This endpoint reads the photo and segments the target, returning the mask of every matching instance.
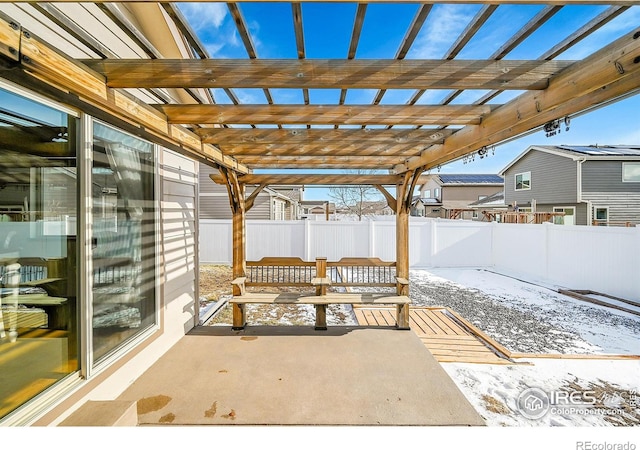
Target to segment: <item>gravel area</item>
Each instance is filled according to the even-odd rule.
[[[527,353],[617,353],[640,354],[640,344],[636,338],[640,333],[640,317],[606,308],[584,303],[546,288],[482,270],[415,270],[411,272],[411,297],[414,305],[437,306],[449,307],[512,351]],[[462,278],[458,283],[447,278]],[[621,341],[617,347],[613,341]],[[470,281],[471,287],[464,282]]]

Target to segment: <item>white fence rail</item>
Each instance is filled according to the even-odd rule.
[[[592,290],[636,301],[640,301],[640,227],[630,228],[509,224],[423,219],[410,220],[410,263],[412,268],[425,267],[480,267],[531,280],[566,288]],[[297,256],[308,261],[323,255],[333,261],[344,257],[361,257],[374,256],[386,260],[395,260],[395,222],[383,220],[358,222],[272,221],[247,221],[247,260],[256,260],[266,256]],[[200,220],[200,263],[230,264],[232,257],[231,220]]]

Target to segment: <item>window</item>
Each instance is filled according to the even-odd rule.
[[[554,207],[553,210],[554,213],[564,213],[564,215],[558,215],[553,217],[553,223],[560,225],[575,225],[575,207]]]
[[[440,197],[440,188],[435,188],[434,191],[434,198],[439,199]]]
[[[273,210],[272,214],[273,220],[285,220],[285,207],[284,202],[274,199],[273,202]],[[318,214],[320,214],[324,211],[319,211]]]
[[[423,198],[431,198],[431,190],[427,190],[423,191],[422,199]]]
[[[515,189],[516,191],[521,190],[527,190],[531,189],[531,172],[523,172],[525,173],[520,173],[515,175]]]
[[[640,162],[625,162],[622,166],[623,178],[622,182],[640,182]]]
[[[594,210],[594,225],[602,226],[606,226],[608,222],[609,218],[609,212],[608,207],[595,207]]]
[[[478,200],[481,200],[487,198],[487,196],[485,195],[479,195],[478,198]]]
[[[79,121],[75,115],[0,88],[0,356],[0,419],[78,369],[79,327],[77,316],[78,306],[76,290],[77,234],[78,203],[77,196],[77,133]]]

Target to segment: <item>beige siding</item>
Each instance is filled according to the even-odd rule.
[[[442,192],[442,201],[448,204],[455,204],[455,207],[465,207],[470,203],[477,201],[480,196],[489,196],[501,191],[502,191],[502,186],[444,186]]]
[[[420,187],[420,197],[423,198],[425,197],[425,193],[427,190],[430,191],[430,195],[427,197],[431,198],[435,198],[434,195],[434,190],[439,188],[441,189],[440,185],[434,178],[430,178],[427,182]],[[440,195],[442,195],[442,191],[441,190]]]
[[[181,328],[186,332],[196,324],[197,312],[197,265],[197,218],[198,166],[194,161],[165,149],[161,156],[161,181],[162,185],[161,206],[161,223],[162,241],[161,245],[162,297],[166,308],[169,304],[174,311],[183,311],[177,323],[167,323],[167,326]]]

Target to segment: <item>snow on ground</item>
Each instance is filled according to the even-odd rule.
[[[590,354],[629,354],[640,355],[640,316],[585,302],[560,294],[554,290],[481,269],[431,269],[411,271],[411,297],[414,305],[437,305],[451,308],[513,352],[534,353]]]
[[[455,363],[441,363],[444,368],[489,426],[640,426],[640,384],[638,376],[640,372],[640,361],[610,360],[579,360],[535,359],[530,361],[533,365],[498,365]],[[541,417],[518,405],[518,398],[532,388],[540,389],[551,402],[540,410]]]
[[[437,305],[450,307],[512,351],[527,353],[606,354],[640,355],[640,317],[635,315],[588,303],[560,294],[550,289],[484,270],[468,269],[432,269],[411,271],[411,296],[414,305]],[[527,363],[509,366],[459,363],[442,363],[444,368],[489,426],[640,426],[640,360],[581,360],[536,358],[517,361]],[[538,418],[517,402],[526,397],[532,387],[540,390],[535,393],[550,401],[540,411],[545,414]]]

